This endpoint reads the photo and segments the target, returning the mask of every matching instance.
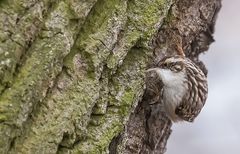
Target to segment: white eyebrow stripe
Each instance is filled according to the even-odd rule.
[[[183,61],[183,59],[182,58],[178,58],[172,57],[165,60],[166,63],[171,62],[175,63],[176,62]]]

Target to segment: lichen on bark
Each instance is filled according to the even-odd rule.
[[[141,101],[145,87],[145,69],[150,62],[153,51],[157,55],[164,52],[166,48],[171,49],[171,39],[167,32],[172,30],[174,24],[178,23],[178,14],[170,14],[176,4],[182,6],[179,1],[169,0],[91,0],[83,1],[71,0],[67,1],[63,0],[56,1],[52,0],[45,0],[41,1],[35,0],[30,1],[22,0],[18,1],[12,0],[6,1],[2,0],[0,4],[0,108],[0,153],[115,153],[130,153],[135,143],[139,151],[146,152],[149,148],[144,140],[149,136],[151,143],[156,144],[155,141],[160,138],[164,141],[160,150],[164,151],[166,137],[162,138],[161,134],[155,137],[154,131],[150,135],[146,133],[146,112]],[[157,124],[153,128],[159,129],[162,134],[169,132],[171,124],[163,113],[159,113],[161,118],[155,117]],[[202,13],[203,17],[210,18],[211,14]],[[191,7],[196,3],[192,3],[185,6]],[[188,36],[200,32],[196,30]],[[156,37],[161,41],[152,41]],[[139,126],[136,132],[134,126]],[[137,135],[144,135],[137,139]],[[201,8],[203,13],[205,5]],[[176,33],[180,37],[184,35]],[[134,140],[128,140],[130,136]],[[161,42],[158,46],[156,42]]]

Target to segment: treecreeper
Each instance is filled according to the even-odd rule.
[[[151,68],[147,70],[147,73],[153,73],[157,76],[158,80],[161,80],[162,86],[162,90],[155,92],[158,95],[157,99],[162,98],[163,108],[167,116],[171,121],[175,122],[184,121],[193,122],[194,120],[199,114],[203,107],[206,101],[208,93],[208,89],[207,78],[201,69],[191,60],[185,56],[182,50],[179,55],[167,56],[164,57],[157,63]],[[159,84],[154,86],[160,86]]]

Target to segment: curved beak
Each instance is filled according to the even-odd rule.
[[[147,69],[146,72],[147,73],[153,71],[158,71],[156,70],[160,68],[149,68],[151,69]]]

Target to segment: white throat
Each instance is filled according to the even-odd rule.
[[[163,90],[163,94],[164,106],[167,113],[167,114],[171,120],[175,121],[179,121],[180,120],[175,113],[175,110],[177,106],[181,103],[182,99],[186,93],[187,91],[186,77],[184,72],[180,72],[176,73],[171,71],[172,70],[166,69],[154,68],[148,71],[156,71],[157,75],[158,74],[162,81],[164,85]]]

